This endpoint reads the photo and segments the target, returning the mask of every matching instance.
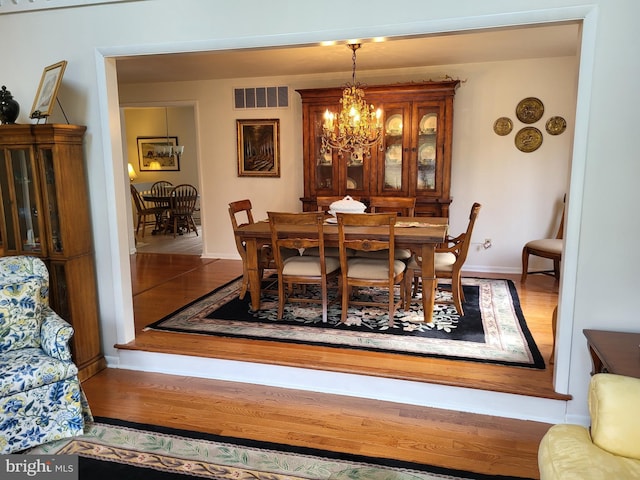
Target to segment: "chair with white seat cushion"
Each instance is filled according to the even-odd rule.
[[[555,238],[538,239],[527,242],[523,248],[522,253],[522,270],[521,283],[526,283],[527,275],[532,274],[552,274],[558,281],[560,277],[560,264],[562,257],[564,226],[564,205],[563,207],[560,222]],[[553,261],[553,270],[528,271],[528,264],[530,255],[536,256],[549,259]]]
[[[396,213],[375,213],[351,214],[337,213],[339,239],[342,293],[342,309],[341,322],[346,323],[349,304],[383,306],[388,308],[389,326],[393,326],[395,309],[406,307],[406,294],[404,278],[406,264],[402,261],[394,258],[395,250],[395,231]],[[384,288],[388,290],[388,303],[373,302],[351,299],[353,287],[369,287]],[[387,233],[381,237],[366,238],[352,231],[351,227],[386,227]],[[359,256],[359,252],[372,253],[386,251],[382,258],[375,258]],[[395,285],[400,285],[400,300],[395,300]],[[351,257],[347,254],[350,249],[356,251],[356,256]]]
[[[328,309],[328,294],[327,279],[338,275],[340,265],[339,258],[325,256],[324,237],[323,232],[324,214],[320,212],[293,213],[267,212],[269,219],[272,238],[272,245],[273,255],[278,274],[278,319],[282,319],[284,306],[287,301],[292,302],[318,303],[322,305],[322,321],[327,323]],[[321,298],[310,298],[304,289],[302,296],[294,296],[293,285],[320,285],[321,291]],[[317,248],[318,255],[288,255],[292,251],[302,251],[310,248]],[[292,228],[297,229],[301,227],[310,227],[305,235],[290,233]]]
[[[443,245],[436,247],[435,254],[435,270],[436,278],[447,278],[451,279],[451,288],[453,296],[453,303],[459,315],[463,315],[464,313],[462,305],[464,301],[464,294],[461,283],[461,271],[466,259],[471,241],[472,234],[475,222],[481,208],[480,203],[474,203],[472,206],[466,231],[456,237],[447,237]],[[419,279],[422,271],[421,260],[418,256],[414,256],[410,262],[408,267],[413,273],[408,276],[414,280],[414,293],[417,291]]]

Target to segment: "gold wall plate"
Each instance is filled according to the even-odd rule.
[[[495,121],[493,126],[494,132],[498,135],[503,136],[508,135],[512,131],[513,127],[513,123],[511,119],[507,117],[500,117]]]
[[[523,152],[528,153],[532,152],[536,150],[541,146],[543,138],[541,131],[534,127],[525,127],[518,131],[515,137],[515,144],[518,149]]]
[[[516,108],[516,117],[522,122],[526,124],[531,124],[536,122],[541,119],[544,112],[544,105],[538,98],[532,97],[527,97],[519,102]]]
[[[554,135],[558,135],[564,132],[567,126],[566,121],[563,117],[559,116],[553,116],[547,120],[546,125],[546,130],[549,134]]]

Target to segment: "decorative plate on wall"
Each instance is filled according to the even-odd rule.
[[[515,144],[518,149],[523,152],[528,153],[532,152],[538,149],[542,143],[543,138],[541,131],[534,127],[524,127],[516,134],[515,139]]]
[[[540,120],[544,112],[544,105],[538,98],[532,97],[528,97],[519,102],[516,108],[516,117],[522,122],[526,124],[531,124]]]
[[[547,120],[546,125],[546,130],[549,134],[554,135],[558,135],[564,132],[567,126],[566,121],[563,117],[559,116],[553,116]]]
[[[507,117],[499,117],[494,123],[493,127],[494,131],[497,135],[504,136],[508,134],[512,131],[513,127],[513,123],[511,119]]]

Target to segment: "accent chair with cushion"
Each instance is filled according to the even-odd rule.
[[[563,208],[558,230],[556,234],[555,238],[549,238],[532,240],[526,243],[522,251],[522,266],[521,283],[525,283],[528,275],[533,274],[552,274],[558,281],[560,278],[560,263],[562,259],[564,228],[565,209]],[[529,271],[529,256],[535,256],[549,259],[553,261],[553,270]],[[566,194],[563,203],[564,204],[566,200]]]
[[[27,256],[0,257],[0,453],[5,454],[20,451],[51,441],[83,434],[85,421],[91,420],[91,414],[80,384],[77,366],[72,362],[69,341],[73,334],[73,328],[49,307],[49,276],[46,266],[39,258]]]
[[[462,276],[462,269],[466,260],[475,222],[481,208],[480,203],[474,203],[471,209],[466,231],[455,237],[447,236],[445,244],[436,247],[435,254],[435,272],[437,278],[446,278],[451,279],[451,286],[453,297],[453,302],[457,312],[461,317],[464,313],[462,305],[464,301],[464,294],[461,282]],[[414,294],[418,289],[418,281],[421,276],[422,269],[420,257],[414,256],[409,263],[408,267],[412,272],[407,279],[407,283],[414,278]]]
[[[273,255],[278,273],[278,319],[282,319],[285,301],[294,302],[319,303],[322,307],[322,321],[326,323],[328,319],[328,294],[327,279],[338,275],[340,264],[339,258],[325,256],[324,237],[323,232],[324,214],[320,212],[290,213],[268,212],[271,230]],[[304,290],[302,296],[293,296],[293,285],[319,285],[321,290],[321,298],[312,298]],[[290,255],[291,251],[302,251],[313,247],[318,252],[317,256],[305,255]],[[309,227],[308,233],[302,234],[290,232],[291,227]]]
[[[394,326],[394,313],[397,308],[406,308],[407,295],[404,278],[406,266],[404,262],[395,258],[395,233],[396,213],[373,213],[353,214],[337,213],[340,256],[342,299],[341,321],[346,324],[349,305],[369,305],[388,308],[389,326]],[[369,287],[386,288],[388,292],[388,299],[387,303],[351,299],[353,287]],[[373,236],[366,238],[349,227],[386,227],[387,233],[383,237]],[[376,253],[382,251],[386,252],[378,258],[360,256],[359,253]],[[400,300],[395,300],[395,285],[400,285]],[[356,252],[355,256],[348,255],[351,250]]]
[[[606,480],[640,479],[640,416],[638,409],[640,402],[640,379],[605,373],[593,375],[590,383],[588,400],[591,419],[591,427],[587,428],[580,425],[564,424],[554,425],[547,431],[540,444],[538,455],[538,462],[541,480],[587,480],[591,479]]]

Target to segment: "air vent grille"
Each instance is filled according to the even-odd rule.
[[[261,87],[239,88],[234,88],[234,109],[274,108],[289,108],[289,102],[288,98],[289,90],[287,86],[275,86],[271,87]]]

